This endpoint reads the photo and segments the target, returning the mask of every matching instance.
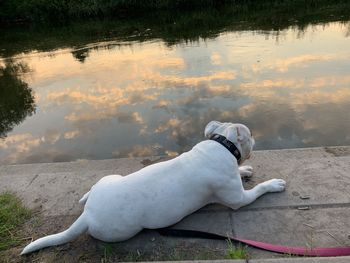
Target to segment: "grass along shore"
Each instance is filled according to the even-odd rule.
[[[179,12],[175,12],[167,10],[154,10],[151,15],[145,13],[141,16],[137,16],[125,18],[99,18],[79,19],[57,25],[30,20],[24,23],[12,24],[2,28],[0,23],[0,57],[9,59],[17,54],[29,52],[35,50],[42,52],[63,48],[71,48],[80,47],[79,51],[71,51],[76,58],[87,56],[90,48],[80,49],[87,44],[100,41],[117,40],[121,42],[126,41],[132,41],[141,42],[156,39],[161,39],[169,46],[184,42],[215,38],[223,31],[241,31],[248,30],[263,31],[267,34],[271,32],[276,32],[292,26],[301,31],[310,25],[335,21],[342,21],[346,24],[350,19],[350,0],[343,3],[339,1],[308,1],[299,5],[293,5],[283,4],[283,1],[275,1],[279,3],[273,6],[274,0],[254,4],[241,4],[194,10],[186,10]],[[251,3],[255,1],[247,1]]]
[[[19,232],[20,227],[25,221],[31,217],[31,211],[24,207],[21,202],[14,194],[7,192],[0,194],[0,252],[9,249],[9,248],[23,243],[24,241]]]
[[[142,1],[138,0],[113,0],[109,1],[97,0],[88,0],[84,1],[72,0],[2,0],[0,3],[0,22],[4,24],[44,22],[60,23],[78,19],[116,17],[136,17],[148,15],[154,12],[165,11],[169,11],[177,13],[184,11],[220,9],[230,9],[236,13],[245,12],[252,12],[264,10],[269,10],[273,13],[279,12],[293,14],[298,10],[306,11],[309,9],[321,8],[326,9],[331,13],[334,8],[350,10],[348,1],[334,0],[268,0],[264,1],[256,0],[146,0]]]

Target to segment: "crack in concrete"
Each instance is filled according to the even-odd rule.
[[[29,183],[26,187],[26,188],[30,186],[33,182],[39,175],[40,174],[36,174]]]
[[[232,214],[234,213],[229,213],[230,227],[232,236],[236,236],[235,234],[233,216]]]
[[[285,210],[289,209],[298,210],[298,208],[302,207],[306,207],[310,208],[308,210],[314,209],[333,208],[346,208],[350,207],[350,203],[334,203],[330,204],[305,204],[285,205],[267,207],[263,207],[241,208],[238,210],[232,210],[228,208],[222,207],[224,208],[215,208],[209,209],[207,208],[198,210],[196,213],[203,213],[203,214],[207,213],[211,213],[215,212],[216,213],[221,212],[225,212],[230,211],[234,213],[241,212],[257,211],[272,210],[278,209],[279,210]]]
[[[350,203],[334,203],[330,204],[300,204],[292,205],[278,206],[266,207],[246,208],[242,208],[238,211],[240,212],[257,211],[268,210],[272,210],[276,209],[281,210],[292,209],[296,209],[296,210],[301,207],[306,207],[310,208],[307,210],[316,209],[335,208],[346,208],[350,207]]]

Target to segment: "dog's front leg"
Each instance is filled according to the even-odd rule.
[[[279,192],[284,191],[286,184],[286,182],[282,179],[272,179],[267,181],[266,181],[257,185],[253,188],[249,190],[244,190],[242,196],[242,198],[239,203],[239,207],[238,208],[249,204],[256,200],[257,198],[266,193],[271,192]]]
[[[239,208],[249,204],[256,200],[257,198],[266,193],[271,192],[280,192],[285,189],[286,183],[283,179],[272,179],[261,183],[257,185],[253,188],[249,190],[245,190],[242,184],[238,185],[234,181],[234,184],[225,186],[225,189],[221,189],[217,195],[219,202],[235,210]]]
[[[252,166],[248,165],[243,165],[245,166],[240,166],[239,168],[239,172],[242,179],[247,178],[248,178],[252,177],[253,173],[253,169]]]

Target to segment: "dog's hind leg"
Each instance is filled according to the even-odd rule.
[[[84,194],[84,195],[79,201],[79,203],[84,205],[86,202],[90,193],[90,191],[88,191],[88,192]]]
[[[86,193],[84,195],[79,201],[80,204],[84,205],[86,202],[92,189],[93,189],[94,185],[93,185],[90,190],[91,191],[89,191]],[[97,183],[104,180],[105,179],[109,177],[110,176],[106,176],[102,178],[97,182]],[[120,175],[110,175],[114,177],[118,177],[122,178],[122,176]]]

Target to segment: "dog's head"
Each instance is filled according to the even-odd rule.
[[[206,138],[210,138],[214,134],[218,134],[226,137],[229,141],[233,142],[241,153],[241,158],[240,165],[244,160],[249,159],[252,152],[255,141],[253,137],[249,128],[242,124],[225,123],[221,123],[217,121],[212,121],[207,124],[204,134]]]

